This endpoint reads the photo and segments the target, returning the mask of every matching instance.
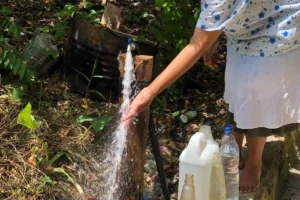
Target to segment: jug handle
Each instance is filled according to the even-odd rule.
[[[193,152],[197,152],[201,155],[205,148],[206,148],[207,142],[206,137],[203,133],[199,132],[198,132],[192,136],[190,140],[187,148],[191,151]]]

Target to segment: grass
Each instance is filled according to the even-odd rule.
[[[83,180],[97,175],[94,175],[100,171],[94,169],[96,163],[94,152],[104,147],[94,142],[103,135],[102,131],[97,133],[89,128],[88,124],[80,124],[76,123],[76,118],[80,115],[100,116],[104,114],[110,114],[115,112],[116,106],[109,103],[99,103],[70,92],[67,86],[62,83],[57,75],[43,81],[43,88],[40,83],[35,83],[25,90],[25,98],[19,103],[11,99],[11,90],[12,86],[4,85],[0,85],[0,199],[79,199],[80,195],[79,192],[86,185],[88,180]],[[38,127],[35,131],[35,136],[30,130],[18,124],[17,121],[18,115],[28,102],[31,102],[33,108],[32,113],[38,123]],[[86,191],[86,199],[94,194]],[[48,154],[41,144],[41,140],[47,147]],[[49,159],[45,159],[48,155]]]

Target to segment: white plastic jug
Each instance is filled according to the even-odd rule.
[[[196,200],[208,200],[210,192],[210,184],[211,174],[214,156],[214,152],[219,152],[219,147],[218,143],[214,140],[211,132],[211,128],[205,125],[201,126],[200,130],[192,136],[187,147],[183,151],[180,156],[179,161],[179,180],[178,199],[180,198],[183,185],[184,185],[185,175],[190,173],[194,175],[194,183],[196,196]]]

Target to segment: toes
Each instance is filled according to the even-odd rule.
[[[248,189],[248,186],[246,185],[241,185],[240,188],[240,193],[244,194],[247,193]]]

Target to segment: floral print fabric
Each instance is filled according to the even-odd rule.
[[[271,56],[288,52],[300,46],[300,0],[202,0],[202,10],[196,26],[201,29],[206,31],[223,30],[228,37],[231,43],[235,46],[235,50],[240,54],[251,56]]]

